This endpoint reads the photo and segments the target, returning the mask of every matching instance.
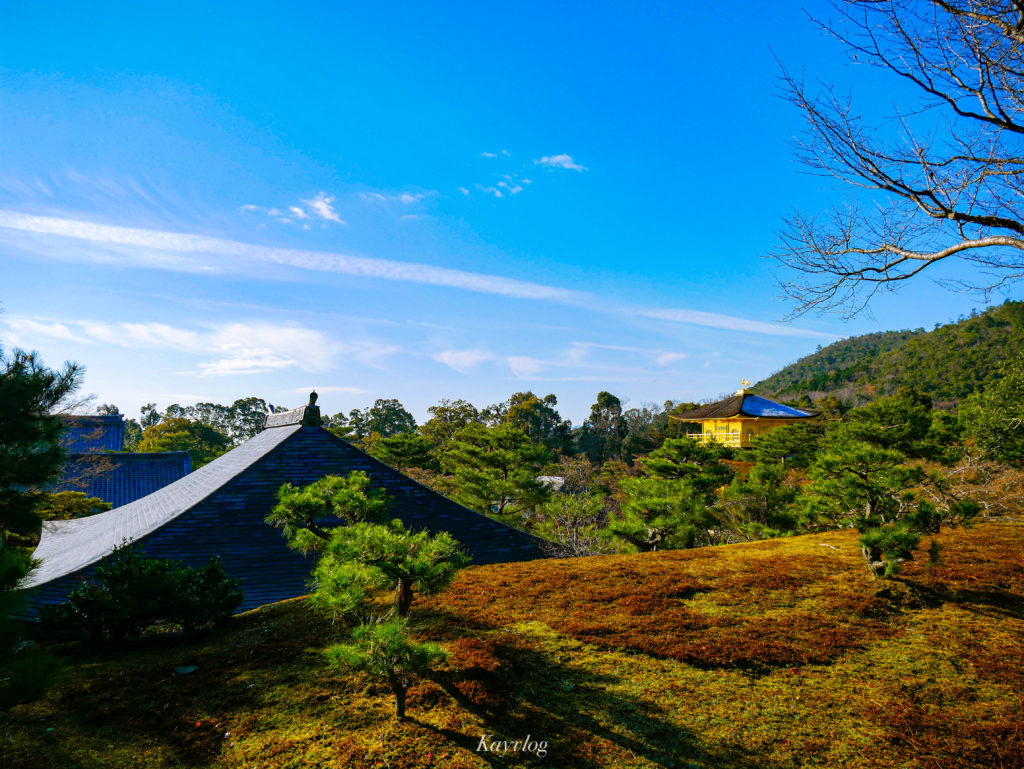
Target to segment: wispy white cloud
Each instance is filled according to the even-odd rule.
[[[364,200],[377,203],[398,203],[404,205],[410,205],[424,200],[437,194],[436,191],[415,192],[405,191],[386,194],[378,192],[371,192],[361,193],[360,197]]]
[[[284,224],[301,224],[304,229],[309,229],[309,223],[314,219],[320,220],[325,226],[329,222],[340,224],[346,224],[334,207],[335,196],[329,196],[324,192],[319,192],[313,198],[302,200],[297,204],[289,205],[284,209],[276,207],[253,204],[242,205],[239,210],[248,213],[261,214]]]
[[[260,214],[282,223],[290,224],[302,219],[308,219],[309,217],[301,208],[295,207],[290,207],[288,212],[276,207],[270,207],[253,204],[242,205],[239,210],[248,213]],[[296,216],[294,211],[298,211],[302,215]]]
[[[524,378],[534,376],[543,370],[545,364],[543,361],[527,356],[509,356],[506,361],[515,376]]]
[[[627,311],[634,315],[678,323],[690,324],[734,331],[778,336],[835,339],[835,335],[781,324],[750,320],[721,314],[694,310],[682,309],[636,308]]]
[[[321,219],[339,224],[344,224],[344,222],[333,206],[335,200],[335,196],[329,196],[323,192],[319,192],[314,198],[303,201],[313,213]]]
[[[42,318],[9,317],[0,319],[0,324],[7,327],[9,339],[33,343],[40,338],[55,338],[82,344],[94,344],[141,350],[172,350],[205,359],[197,362],[197,372],[204,376],[222,376],[259,373],[294,368],[313,373],[327,372],[335,367],[336,360],[341,357],[379,368],[384,360],[400,351],[401,347],[372,340],[336,340],[317,330],[293,324],[275,325],[260,322],[223,324],[196,329],[180,328],[157,322],[103,322],[87,320],[65,321]]]
[[[561,154],[552,156],[545,156],[534,160],[534,164],[550,168],[559,168],[581,172],[587,170],[585,167],[575,162],[571,156],[567,154]]]
[[[208,236],[105,225],[80,220],[27,215],[17,212],[0,210],[0,229],[45,235],[130,248],[131,254],[119,258],[118,253],[83,250],[79,257],[91,261],[180,270],[239,270],[251,272],[254,261],[308,270],[456,288],[481,293],[523,298],[572,302],[584,298],[580,292],[515,279],[422,264],[315,251],[266,247]],[[194,255],[228,258],[197,260]]]
[[[515,174],[503,174],[501,180],[492,185],[487,186],[479,184],[476,185],[477,189],[485,193],[500,198],[510,197],[518,194],[526,188],[522,185],[528,185],[533,182],[529,179],[523,179]]]
[[[650,348],[622,345],[616,345],[588,342],[573,342],[566,354],[566,360],[577,365],[585,360],[589,351],[597,349],[641,355],[652,360],[661,366],[667,366],[673,363],[683,360],[689,356],[685,353],[665,350],[661,348]]]
[[[674,363],[684,360],[689,356],[685,353],[673,352],[662,352],[656,358],[656,363],[661,366],[668,366]]]
[[[494,355],[486,350],[478,349],[450,349],[433,354],[433,359],[444,364],[461,373],[468,373],[482,363],[493,359]]]
[[[622,314],[746,333],[791,337],[833,339],[834,335],[792,326],[694,310],[624,306],[611,304],[590,293],[527,281],[424,264],[308,250],[269,247],[202,235],[107,225],[76,219],[33,215],[0,208],[0,242],[33,253],[87,262],[191,272],[236,272],[251,274],[258,263],[312,271],[454,288],[483,294],[564,303],[607,314]],[[87,248],[76,247],[76,243],[92,244]]]

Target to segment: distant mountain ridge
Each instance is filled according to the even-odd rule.
[[[972,393],[982,389],[998,376],[998,365],[1007,358],[1024,354],[1024,301],[1008,301],[927,331],[923,329],[874,333],[843,339],[800,359],[755,385],[758,394],[779,400],[798,401],[806,397],[812,401],[833,395],[846,404],[858,405],[892,393],[902,386],[912,386],[931,396],[937,407],[951,408]]]

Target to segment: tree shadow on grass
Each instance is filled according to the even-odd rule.
[[[75,645],[62,648],[60,653],[82,671],[77,680],[60,683],[50,697],[52,706],[39,717],[29,709],[7,715],[10,726],[18,729],[27,744],[40,746],[39,752],[11,764],[4,757],[5,768],[97,766],[96,756],[143,745],[167,754],[163,762],[186,766],[206,766],[216,758],[229,740],[224,737],[262,705],[264,691],[309,679],[308,670],[323,664],[305,649],[321,642],[322,629],[295,634],[293,627],[255,616],[232,620],[228,627],[212,629],[193,638],[164,635],[123,644],[102,646]],[[178,667],[196,665],[198,669],[184,674],[176,673]],[[258,685],[248,678],[258,677]]]
[[[598,769],[609,765],[610,753],[626,753],[663,767],[712,766],[771,769],[767,762],[738,745],[706,743],[693,731],[673,722],[668,711],[645,698],[615,688],[622,678],[567,665],[544,651],[499,643],[489,645],[498,664],[496,671],[478,668],[435,672],[429,677],[462,707],[482,720],[490,740],[513,741],[530,737],[535,741],[548,743],[546,756],[542,758],[526,751],[502,756],[479,750],[481,734],[470,735],[420,724],[440,733],[495,766],[562,766],[577,769]]]
[[[896,577],[893,581],[900,583],[920,599],[925,606],[938,607],[951,602],[967,611],[984,616],[1019,619],[1024,619],[1024,596],[1005,590],[963,589],[951,588],[941,584],[935,587],[922,584],[912,579]]]

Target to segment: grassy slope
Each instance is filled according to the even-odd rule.
[[[207,766],[228,767],[388,766],[393,767],[563,766],[567,767],[1024,766],[1024,526],[992,523],[942,536],[944,563],[929,571],[920,560],[907,566],[902,582],[885,584],[868,581],[851,532],[841,532],[701,550],[482,567],[466,570],[448,595],[418,603],[417,634],[448,645],[451,663],[410,693],[412,721],[394,722],[390,697],[381,686],[325,671],[318,651],[329,642],[332,628],[310,617],[301,598],[252,612],[190,646],[156,639],[126,650],[64,649],[71,660],[64,683],[43,700],[0,716],[0,764],[9,767]],[[482,733],[509,740],[530,735],[550,742],[547,758],[499,757],[474,752]],[[172,674],[183,663],[200,668],[186,677]]]

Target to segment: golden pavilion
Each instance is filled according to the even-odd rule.
[[[715,441],[726,446],[737,447],[750,447],[753,438],[781,426],[816,419],[820,414],[784,405],[755,395],[748,388],[750,383],[743,379],[740,389],[731,397],[718,402],[701,406],[693,410],[672,416],[676,420],[699,424],[702,432],[687,435],[701,442]]]

